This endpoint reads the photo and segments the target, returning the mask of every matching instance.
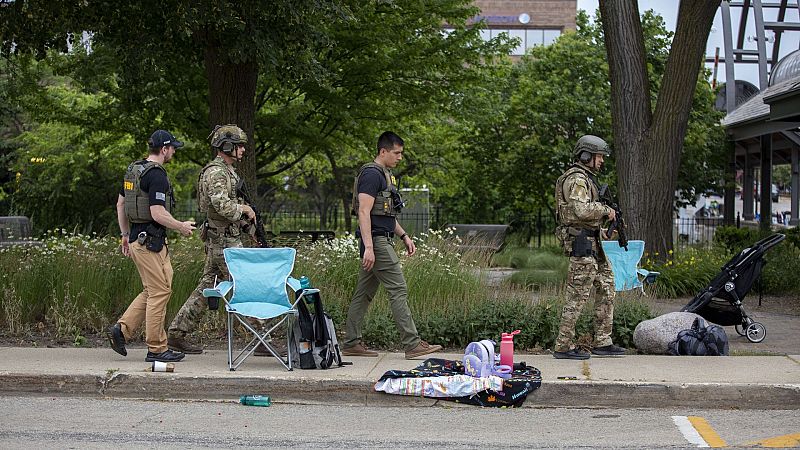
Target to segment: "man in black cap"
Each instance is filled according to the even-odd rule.
[[[174,206],[173,192],[163,165],[171,160],[177,148],[184,146],[170,132],[157,129],[148,140],[149,152],[147,159],[135,161],[129,165],[125,175],[123,187],[116,206],[119,226],[122,234],[121,249],[123,254],[132,258],[139,272],[144,289],[134,300],[122,316],[107,332],[112,349],[123,356],[127,356],[126,343],[141,324],[145,322],[145,334],[148,351],[145,361],[176,362],[184,358],[184,354],[170,350],[167,345],[167,336],[164,328],[166,308],[170,298],[173,273],[166,240],[166,229],[171,228],[189,237],[194,229],[192,222],[180,222],[169,213]]]

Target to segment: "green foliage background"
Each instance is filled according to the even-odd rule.
[[[144,36],[142,45],[131,46],[129,33],[118,27],[126,19],[117,15],[84,45],[75,33],[71,50],[49,47],[39,62],[26,52],[3,53],[0,62],[0,156],[9,170],[0,175],[0,214],[31,215],[38,232],[61,227],[85,232],[115,232],[113,207],[123,169],[132,160],[145,154],[144,142],[153,129],[166,127],[188,143],[168,167],[182,203],[191,205],[197,169],[208,159],[208,101],[203,59],[191,45],[198,29],[213,22],[215,31],[234,29],[230,60],[245,56],[250,41],[255,57],[264,64],[259,73],[252,155],[257,154],[258,199],[263,211],[291,210],[346,211],[355,170],[374,155],[374,138],[386,128],[400,133],[407,141],[405,160],[396,171],[402,187],[428,186],[433,204],[442,206],[440,222],[515,222],[535,211],[552,209],[553,182],[570,160],[572,146],[579,135],[592,132],[611,141],[608,72],[601,28],[580,11],[575,32],[568,31],[551,45],[537,47],[516,63],[504,56],[515,41],[503,36],[486,43],[480,37],[481,25],[467,25],[477,11],[467,0],[389,2],[309,1],[246,12],[201,2],[189,5],[177,0],[172,4],[185,20],[165,37]],[[681,204],[720,181],[723,136],[706,76],[698,82],[680,173]],[[236,22],[237,14],[290,14],[318,4],[338,12],[328,21],[315,13],[302,16],[314,33],[307,46],[288,57],[292,30],[282,29],[272,38],[248,29],[265,25]],[[660,18],[648,12],[642,17],[653,94],[658,89],[671,38]],[[70,18],[80,7],[50,5],[43,17],[59,12]],[[66,23],[49,30],[33,30],[55,35],[69,30]],[[184,52],[179,64],[173,61],[175,52]],[[608,171],[605,181],[614,183],[613,171]],[[442,34],[441,22],[454,30]],[[102,18],[108,11],[100,10],[91,12]],[[176,20],[159,8],[165,20]],[[128,5],[132,17],[138,6]]]

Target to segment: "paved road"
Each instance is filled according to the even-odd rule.
[[[416,408],[319,406],[278,404],[268,408],[247,407],[231,402],[172,402],[32,397],[4,397],[3,402],[3,423],[0,429],[0,448],[232,448],[236,447],[355,448],[566,448],[582,447],[603,448],[695,448],[677,424],[685,421],[684,417],[696,417],[708,427],[697,426],[709,444],[722,442],[736,446],[781,436],[779,443],[797,445],[800,434],[800,415],[795,411],[719,411],[696,409],[664,410],[636,409],[486,409],[465,406]]]

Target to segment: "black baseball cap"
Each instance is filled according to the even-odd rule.
[[[177,140],[169,131],[163,130],[156,130],[151,136],[148,141],[149,148],[159,148],[163,146],[171,145],[176,148],[180,148],[184,145],[182,141]]]

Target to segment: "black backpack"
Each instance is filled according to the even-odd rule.
[[[669,344],[669,353],[673,355],[690,356],[727,356],[729,353],[729,347],[727,335],[724,329],[717,325],[707,325],[703,319],[698,317],[695,320],[691,328],[680,331],[677,336],[676,340]]]
[[[336,366],[341,366],[350,364],[342,361],[333,321],[324,311],[320,295],[316,293],[304,297],[297,305],[298,314],[290,331],[289,343],[292,357],[293,365],[302,369],[326,369]],[[309,309],[309,305],[313,305],[313,314]]]

